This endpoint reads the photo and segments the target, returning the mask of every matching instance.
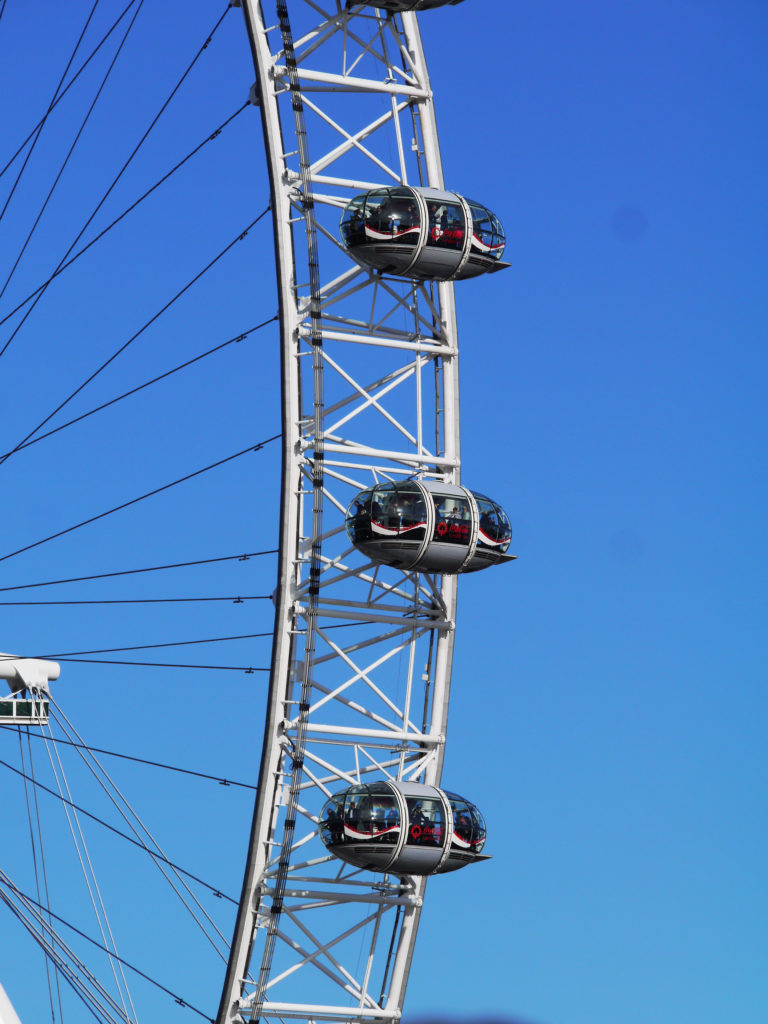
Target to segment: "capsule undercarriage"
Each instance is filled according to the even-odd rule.
[[[354,786],[330,798],[321,815],[320,834],[324,844],[334,855],[358,867],[376,871],[399,874],[426,875],[453,871],[475,861],[489,859],[482,851],[486,837],[485,821],[476,806],[459,796],[428,785],[392,781]]]

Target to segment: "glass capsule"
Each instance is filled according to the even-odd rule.
[[[508,553],[512,532],[508,517],[500,505],[485,496],[460,486],[432,481],[384,482],[358,494],[349,506],[346,516],[346,529],[352,543],[369,558],[400,569],[453,574],[474,571],[515,558]]]
[[[453,193],[435,189],[397,186],[374,189],[351,200],[345,209],[340,222],[340,234],[347,251],[358,261],[372,268],[397,276],[416,279],[449,280],[473,277],[508,265],[501,262],[505,244],[503,228],[496,215],[480,204]]]
[[[323,808],[319,829],[323,844],[336,856],[358,867],[401,874],[425,875],[452,871],[488,856],[482,853],[486,838],[485,822],[479,810],[463,797],[423,784],[390,781],[353,786],[331,797]]]

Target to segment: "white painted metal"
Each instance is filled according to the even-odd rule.
[[[2,985],[0,983],[0,1024],[21,1024],[20,1019],[16,1013],[13,1006]]]
[[[42,659],[20,657],[0,652],[0,678],[7,681],[12,692],[17,692],[28,688],[36,692],[47,693],[49,682],[54,681],[60,677],[60,667],[58,663]]]
[[[350,545],[343,528],[344,511],[354,494],[378,480],[414,476],[459,484],[458,349],[452,286],[394,280],[352,264],[337,236],[340,211],[355,194],[389,182],[444,188],[430,84],[415,15],[390,16],[366,5],[304,0],[277,0],[277,14],[266,13],[257,0],[241,0],[258,78],[253,94],[260,108],[270,173],[282,334],[284,448],[279,572],[270,688],[259,785],[242,894],[217,1024],[254,1020],[394,1022],[400,1017],[427,880],[362,872],[329,856],[316,834],[319,811],[329,795],[359,780],[400,779],[439,785],[446,731],[456,603],[456,578],[410,575],[366,562]]]

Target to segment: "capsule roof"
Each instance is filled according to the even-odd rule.
[[[351,787],[331,797],[323,809],[320,822],[320,835],[327,848],[338,857],[358,867],[401,874],[426,875],[451,871],[487,857],[482,851],[486,837],[485,821],[476,806],[456,794],[423,784],[389,781]]]
[[[352,543],[370,559],[408,571],[433,572],[452,574],[476,571],[515,558],[508,553],[512,532],[508,517],[500,505],[483,495],[458,485],[431,481],[408,480],[399,483],[389,482],[380,483],[356,496],[347,510],[346,529]]]
[[[373,189],[352,199],[345,209],[340,222],[341,238],[350,255],[363,264],[397,276],[414,279],[445,280],[463,279],[498,270],[509,265],[501,262],[505,241],[504,231],[498,218],[483,205],[454,193],[426,187],[397,186]]]

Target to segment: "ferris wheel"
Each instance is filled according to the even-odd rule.
[[[438,0],[350,3],[327,13],[313,3],[277,3],[276,22],[249,0],[242,3],[258,75],[253,98],[260,107],[269,164],[280,300],[283,365],[283,483],[280,566],[268,717],[248,862],[218,1020],[220,1024],[249,1020],[396,1021],[400,1016],[428,876],[482,859],[486,824],[474,803],[441,788],[457,598],[456,575],[507,561],[512,529],[501,506],[460,484],[458,348],[452,281],[502,269],[503,229],[489,208],[445,189],[430,85],[414,9],[443,6]],[[345,956],[345,943],[373,924],[367,954],[355,972]]]
[[[457,576],[509,561],[510,519],[478,480],[465,487],[461,474],[457,329],[452,282],[503,269],[504,232],[489,206],[451,191],[443,179],[433,99],[415,11],[444,7],[446,0],[318,4],[311,0],[277,0],[274,12],[251,0],[241,0],[257,74],[249,102],[261,115],[270,182],[278,286],[282,379],[282,485],[273,645],[261,765],[248,856],[216,1022],[279,1021],[394,1022],[400,1020],[428,877],[477,863],[486,857],[481,795],[464,793],[461,779],[442,780],[457,605]],[[46,698],[42,683],[28,707],[33,718]]]

